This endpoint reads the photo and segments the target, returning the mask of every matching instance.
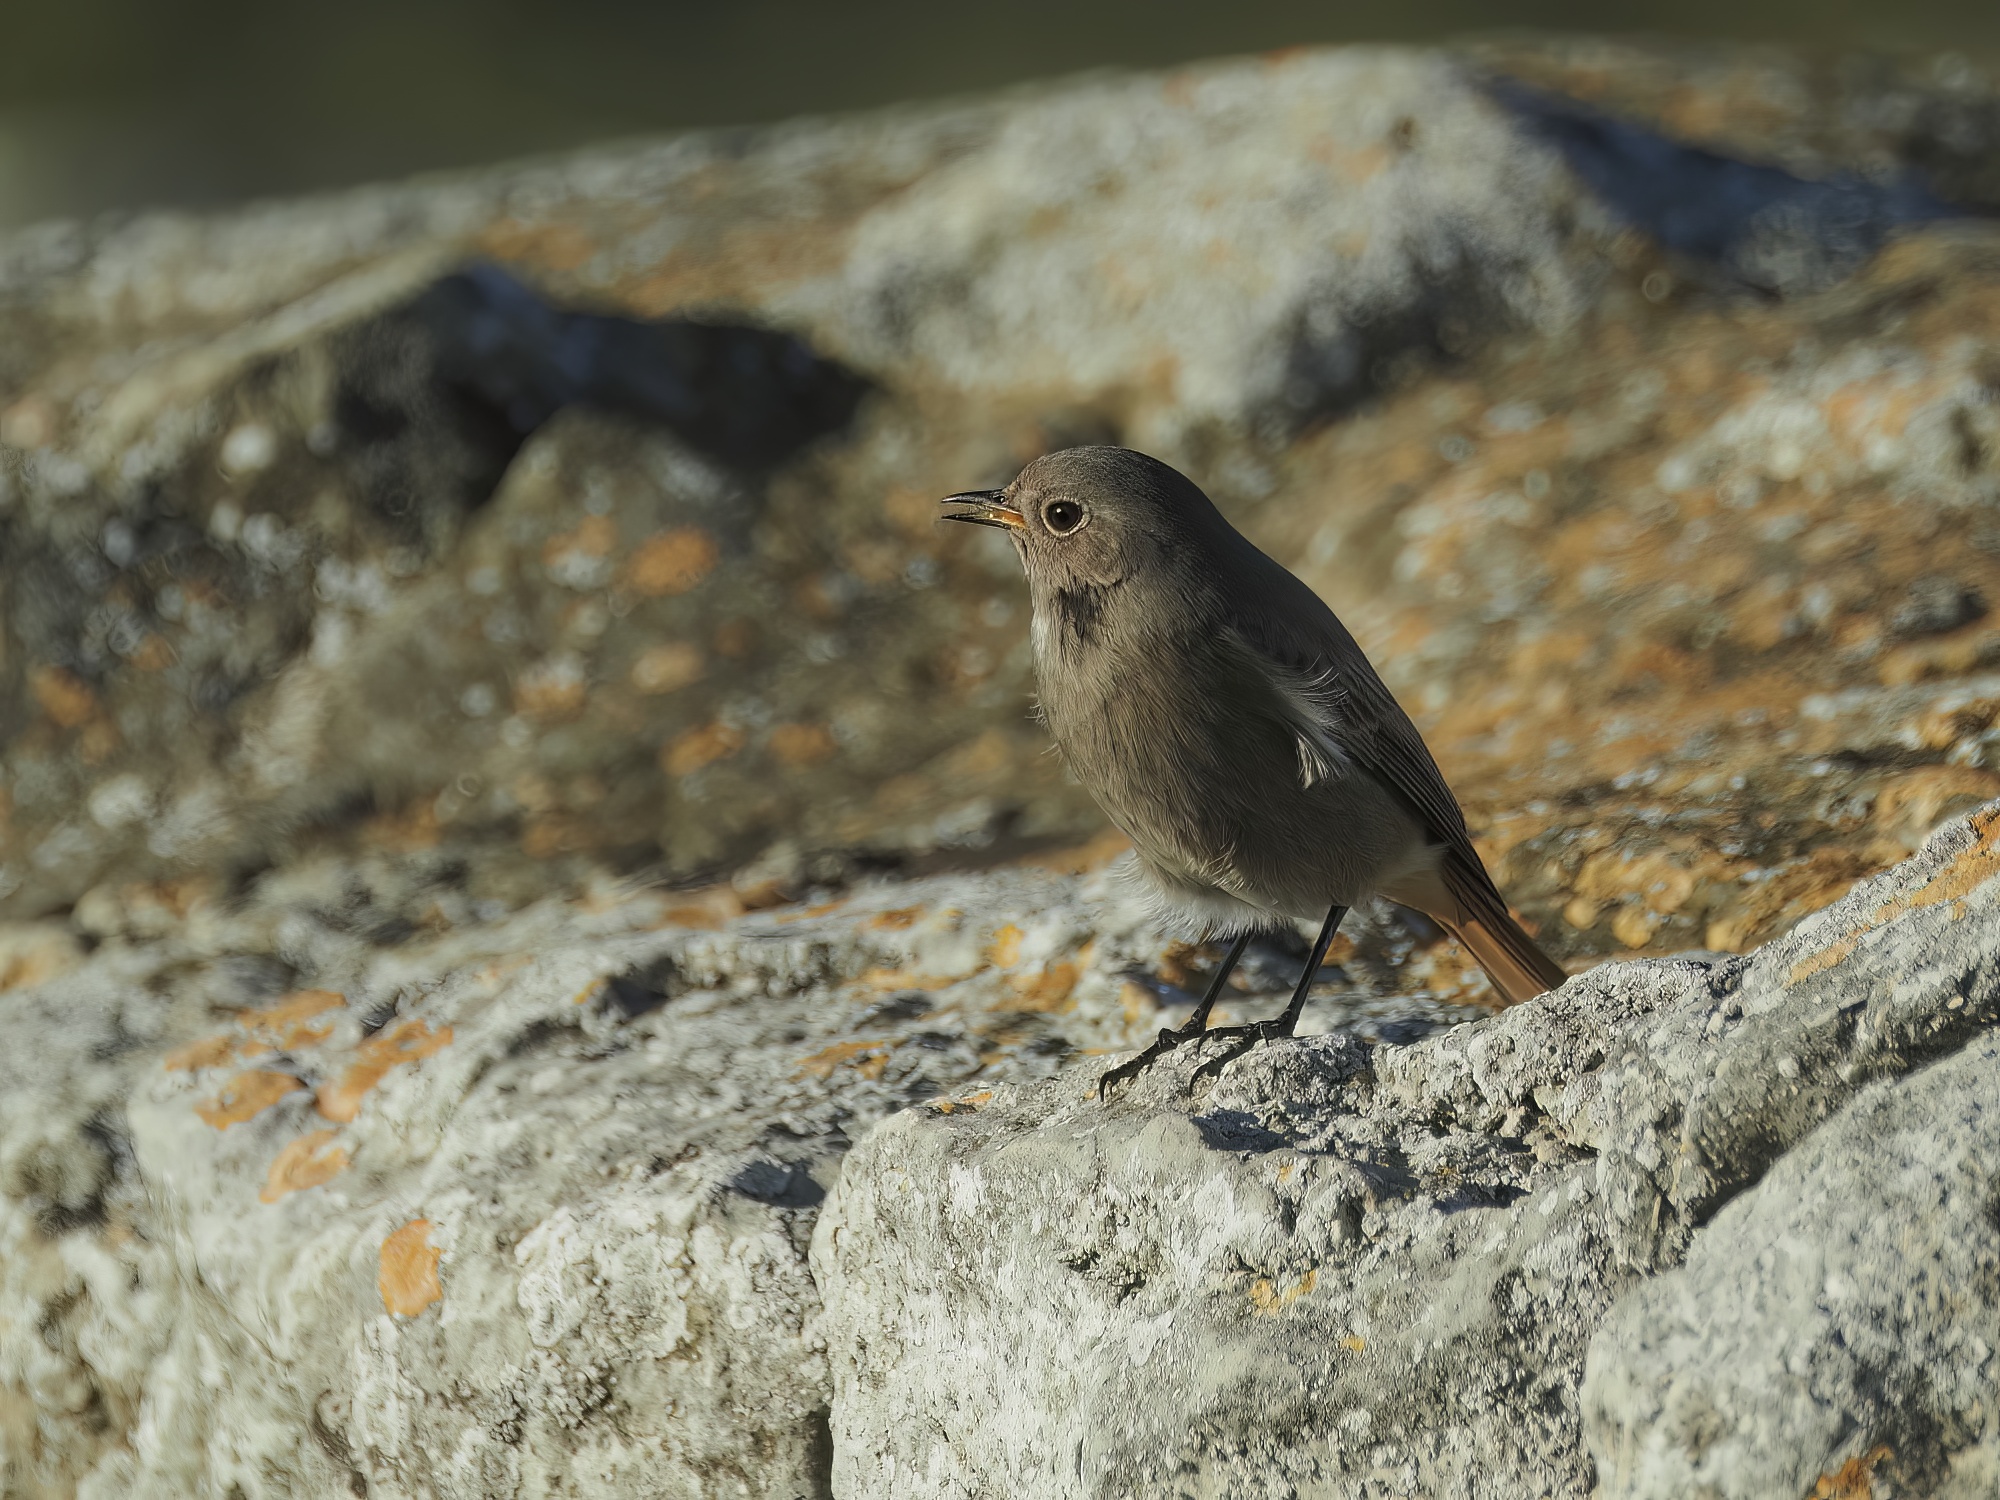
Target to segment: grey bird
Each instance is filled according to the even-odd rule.
[[[1462,942],[1509,1004],[1549,991],[1567,977],[1513,918],[1474,849],[1461,810],[1418,732],[1343,625],[1314,592],[1234,530],[1199,487],[1165,463],[1129,449],[1096,445],[1051,453],[1030,463],[1008,487],[947,496],[949,519],[1000,528],[1011,537],[1028,580],[1041,714],[1069,765],[1134,847],[1139,870],[1166,920],[1190,934],[1234,939],[1189,1023],[1104,1080],[1107,1086],[1207,1028],[1208,1015],[1250,936],[1294,919],[1322,922],[1318,937],[1287,1010],[1277,1019],[1233,1030],[1254,1039],[1290,1035],[1346,909],[1375,893],[1429,915]]]

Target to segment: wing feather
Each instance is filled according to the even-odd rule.
[[[1417,730],[1350,638],[1327,643],[1345,650],[1302,651],[1293,643],[1259,639],[1254,626],[1229,632],[1248,666],[1269,681],[1296,737],[1302,784],[1308,788],[1358,767],[1392,792],[1438,844],[1469,845],[1469,834],[1459,807]]]

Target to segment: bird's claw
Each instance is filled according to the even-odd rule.
[[[1208,1034],[1205,1030],[1185,1027],[1176,1029],[1162,1028],[1155,1042],[1134,1058],[1102,1075],[1097,1086],[1100,1102],[1106,1100],[1113,1085],[1132,1081],[1166,1053],[1190,1040]]]
[[[1296,1018],[1288,1015],[1240,1025],[1215,1028],[1206,1033],[1210,1037],[1236,1040],[1239,1044],[1222,1049],[1217,1055],[1206,1059],[1195,1068],[1189,1078],[1190,1090],[1204,1078],[1213,1078],[1232,1061],[1250,1051],[1260,1042],[1290,1038],[1295,1034]]]

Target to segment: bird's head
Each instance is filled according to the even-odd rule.
[[[1036,459],[1003,489],[965,492],[947,497],[942,503],[956,508],[945,518],[1003,529],[1016,545],[1037,610],[1079,589],[1099,596],[1135,582],[1140,592],[1185,586],[1204,558],[1235,535],[1199,487],[1165,463],[1132,450],[1107,445],[1064,449]]]

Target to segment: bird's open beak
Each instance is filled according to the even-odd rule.
[[[946,515],[944,519],[984,525],[1017,531],[1025,531],[1025,523],[1019,512],[1006,501],[1004,489],[957,493],[944,498],[940,504],[968,507],[963,510]]]

